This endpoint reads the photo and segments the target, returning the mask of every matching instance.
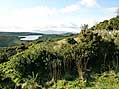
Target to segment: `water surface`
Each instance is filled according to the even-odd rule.
[[[30,41],[38,39],[40,37],[42,37],[42,35],[30,35],[26,36],[18,36],[22,39],[19,40],[24,41]]]

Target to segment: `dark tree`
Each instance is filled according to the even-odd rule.
[[[83,24],[85,25],[81,25],[80,29],[81,27],[81,30],[87,30],[88,28],[88,24]]]

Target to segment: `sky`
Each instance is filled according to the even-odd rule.
[[[57,31],[72,32],[80,32],[80,26],[84,24],[88,24],[89,26],[90,27],[101,21],[106,20],[104,19],[109,19],[116,16],[116,11],[118,7],[119,9],[119,0],[0,0],[0,31],[19,32],[37,32],[51,30]]]

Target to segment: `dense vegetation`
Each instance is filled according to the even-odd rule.
[[[2,48],[0,52],[1,59],[0,60],[0,89],[15,89],[13,88],[20,89],[119,89],[119,38],[118,27],[119,17],[116,17],[109,20],[100,23],[93,27],[89,29],[82,29],[82,30],[78,35],[74,36],[67,37],[62,39],[56,39],[52,41],[51,39],[48,41],[42,41],[38,40],[32,43],[19,45],[20,46],[15,46],[8,48]],[[109,24],[106,22],[113,22],[113,24]],[[109,27],[106,26],[106,30],[104,25],[109,25],[107,26]],[[110,26],[112,30],[110,31]]]
[[[119,22],[119,16],[115,17],[117,18],[113,18],[109,20],[104,20],[106,21],[101,22],[95,26],[94,26],[90,29],[95,30],[103,30],[101,31],[106,30],[112,31],[115,30],[119,30],[119,24],[118,26]]]

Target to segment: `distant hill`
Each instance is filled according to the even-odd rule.
[[[25,32],[0,32],[0,47],[6,47],[18,44],[19,44],[23,43],[21,42],[19,36],[23,36],[34,35],[42,35],[42,37],[38,37],[40,38],[36,40],[41,41],[54,40],[64,38],[64,37],[74,35],[73,33],[66,33],[58,34],[54,32],[54,34],[47,34],[39,33]]]
[[[28,32],[0,32],[0,36],[21,36],[34,35],[44,35],[42,33],[38,33]]]
[[[69,33],[73,33],[73,32],[61,31],[49,30],[43,30],[45,31],[41,30],[35,30],[35,32],[37,32],[45,34],[62,34]]]

